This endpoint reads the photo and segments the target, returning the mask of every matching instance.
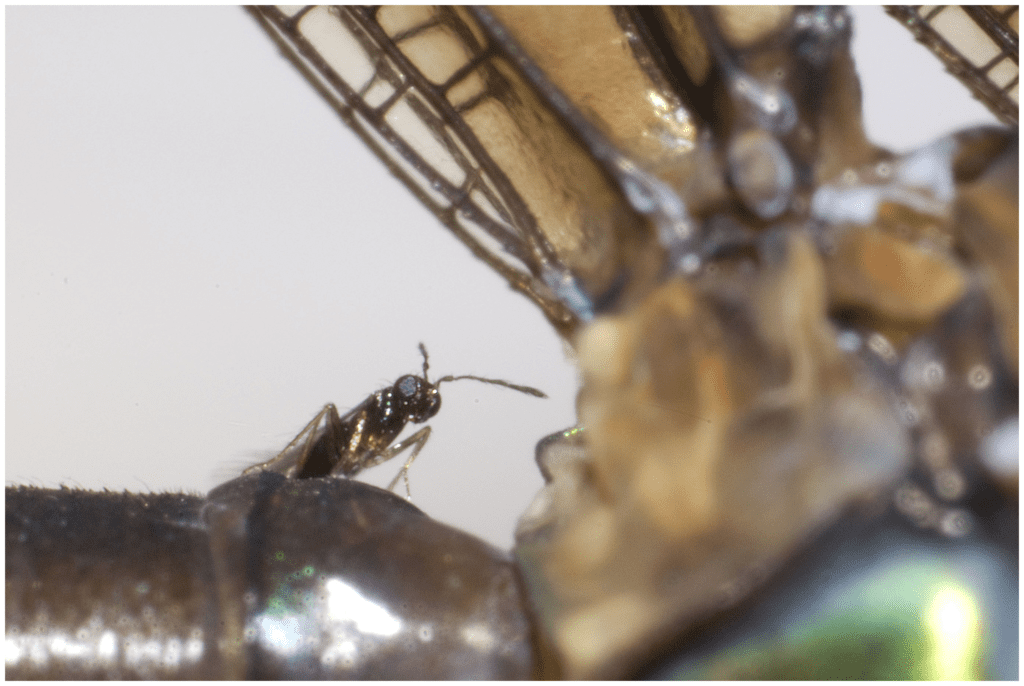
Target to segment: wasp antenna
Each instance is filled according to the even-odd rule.
[[[429,384],[428,375],[429,364],[428,361],[428,355],[424,344],[421,341],[418,345],[420,351],[423,357],[423,368],[422,366],[423,376],[424,380]]]
[[[444,376],[433,385],[437,386],[441,383],[450,381],[468,379],[501,386],[540,398],[547,398],[548,396],[540,390],[527,386],[514,384],[503,380],[486,378],[470,375],[462,375],[458,376]]]

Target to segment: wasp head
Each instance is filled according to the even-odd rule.
[[[421,423],[431,418],[437,414],[441,405],[441,398],[437,386],[428,382],[425,378],[413,375],[406,375],[399,378],[395,383],[392,389],[395,398],[402,408],[409,421]]]

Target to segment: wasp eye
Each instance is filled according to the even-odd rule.
[[[411,375],[406,375],[396,381],[394,388],[397,393],[404,398],[412,398],[420,393],[421,385],[421,381],[418,377]]]

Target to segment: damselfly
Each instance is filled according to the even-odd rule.
[[[561,667],[567,675],[584,676],[584,675],[594,675],[594,674],[621,674],[621,671],[636,668],[636,663],[634,661],[642,654],[658,650],[659,648],[664,648],[663,642],[671,640],[666,635],[653,635],[638,624],[635,628],[629,621],[622,621],[624,618],[632,618],[640,623],[643,624],[653,619],[653,624],[646,625],[648,629],[664,625],[666,616],[658,613],[663,611],[663,607],[649,607],[643,603],[643,598],[611,592],[611,589],[615,588],[614,583],[611,586],[601,587],[607,581],[600,577],[605,552],[600,547],[594,548],[593,546],[582,552],[584,558],[591,559],[593,563],[588,571],[580,570],[579,579],[587,582],[581,587],[577,585],[577,588],[590,589],[591,596],[580,607],[587,608],[588,615],[573,616],[565,613],[565,609],[573,607],[571,602],[566,605],[564,597],[560,596],[564,589],[560,590],[556,577],[567,569],[571,571],[581,563],[578,556],[560,559],[557,557],[565,552],[556,550],[553,557],[548,553],[546,558],[543,548],[547,544],[536,538],[537,533],[552,522],[550,508],[546,513],[544,507],[540,508],[540,514],[537,511],[531,512],[532,517],[522,529],[524,537],[519,548],[520,559],[527,573],[531,577],[531,584],[540,584],[543,587],[546,582],[552,584],[549,588],[553,593],[550,598],[559,598],[556,604],[562,603],[560,607],[550,607],[550,606],[535,606],[535,610],[540,612],[542,619],[542,631],[548,633],[548,638],[555,643],[558,657],[555,661],[561,663]],[[781,194],[779,197],[784,197],[788,191],[785,184],[760,186],[757,175],[744,176],[738,170],[756,171],[759,168],[755,163],[768,153],[774,154],[778,152],[777,141],[774,145],[772,144],[772,134],[765,134],[764,130],[774,131],[771,127],[777,125],[783,133],[789,131],[784,124],[785,118],[775,116],[786,113],[785,106],[780,111],[773,110],[769,103],[784,104],[786,97],[795,93],[805,93],[807,85],[816,83],[814,80],[804,81],[801,85],[793,80],[786,82],[785,79],[787,78],[786,66],[791,65],[791,59],[795,58],[813,61],[821,59],[827,61],[829,51],[837,45],[836,38],[848,30],[848,26],[843,26],[848,21],[845,14],[833,10],[812,12],[802,10],[787,18],[784,10],[771,21],[777,20],[780,15],[782,24],[778,25],[784,29],[786,20],[793,20],[793,30],[804,36],[798,44],[810,52],[797,55],[796,53],[782,53],[782,67],[774,73],[770,69],[764,71],[764,63],[743,63],[742,60],[736,61],[738,54],[747,54],[742,51],[751,47],[745,44],[741,48],[737,44],[746,39],[730,36],[727,41],[728,47],[723,50],[720,43],[719,51],[714,56],[719,69],[726,73],[726,83],[732,83],[735,89],[733,96],[736,100],[754,103],[756,110],[761,105],[762,114],[765,114],[768,119],[756,125],[764,130],[749,131],[751,135],[745,135],[735,138],[730,147],[728,147],[729,156],[736,156],[735,160],[732,157],[727,158],[730,166],[731,182],[735,187],[741,189],[740,196],[747,210],[760,216],[762,220],[779,215],[772,205],[777,198],[761,195],[761,190],[767,189]],[[624,292],[627,294],[626,305],[622,305],[625,314],[633,311],[633,304],[644,300],[644,289],[649,288],[650,284],[638,283],[628,274],[623,282],[615,284],[615,274],[602,272],[603,267],[600,266],[590,268],[577,259],[585,253],[573,253],[573,260],[568,266],[570,266],[569,272],[546,272],[542,269],[544,273],[534,275],[545,276],[554,276],[544,282],[558,293],[555,300],[561,304],[565,304],[576,316],[586,318],[586,306],[588,303],[586,302],[588,296],[600,295],[600,298],[592,298],[589,304],[599,313],[609,300],[612,302],[621,297]],[[780,382],[787,378],[793,383],[779,383],[778,392],[767,393],[761,398],[763,409],[772,413],[796,407],[807,411],[796,416],[798,421],[811,422],[802,426],[814,426],[814,413],[819,407],[814,403],[794,404],[794,400],[813,398],[813,384],[808,385],[808,380],[813,380],[817,371],[796,365],[790,370],[791,376],[786,377],[785,375],[779,377]],[[803,249],[800,243],[792,244],[783,241],[761,246],[766,251],[759,254],[762,266],[768,265],[773,269],[778,268],[778,281],[773,282],[781,289],[774,293],[777,296],[773,303],[770,294],[766,291],[762,295],[764,295],[767,299],[759,301],[762,307],[768,307],[779,302],[778,298],[786,298],[792,292],[785,289],[796,287],[796,281],[787,286],[784,277],[787,268],[792,267],[794,264],[812,264],[814,262],[813,253]],[[659,25],[656,14],[652,14],[647,9],[630,19],[626,14],[620,14],[620,18],[625,17],[633,21],[633,26],[641,29],[637,33],[627,33],[629,40],[637,40],[638,35],[641,41],[649,40],[653,34],[664,34],[663,39],[674,31],[681,31],[680,26],[683,26],[686,22],[695,22],[700,40],[711,40],[713,43],[721,38],[719,34],[724,31],[721,27],[718,28],[712,23],[714,20],[708,11],[694,12],[689,20],[684,17],[681,21],[683,25]],[[849,312],[842,312],[842,316],[837,320],[853,329],[849,333],[852,335],[839,341],[845,352],[862,349],[866,355],[865,359],[873,360],[870,363],[882,363],[882,365],[892,365],[890,360],[894,357],[892,342],[885,337],[860,336],[860,328],[873,326]],[[587,461],[596,455],[602,460],[600,453],[588,455],[588,449],[585,446],[580,453],[579,432],[566,435],[555,443],[546,443],[545,461],[543,467],[548,470],[548,476],[552,476],[556,466],[560,465],[562,469],[577,470],[582,464],[584,471],[576,475],[585,480],[591,477],[587,475]],[[593,404],[595,398],[605,403],[605,410],[609,401],[613,404],[623,399],[627,403],[623,408],[611,408],[614,411],[607,416],[614,416],[615,412],[621,412],[624,407],[628,412],[651,410],[656,403],[633,402],[627,394],[605,394],[602,397],[599,384],[595,385],[595,372],[602,372],[594,366],[593,358],[589,362],[585,360],[585,371],[589,377],[588,385],[585,391],[583,414],[586,416],[583,419],[588,423],[588,429],[593,429],[595,427],[600,427],[603,420],[592,415],[588,420],[586,415],[596,406]],[[741,268],[744,260],[749,260],[750,256],[742,253],[743,241],[750,242],[749,237],[744,238],[743,232],[735,230],[735,222],[731,224],[726,220],[722,225],[705,225],[700,230],[722,229],[719,233],[712,232],[718,238],[726,239],[717,243],[713,252],[716,259],[733,255],[737,258],[736,264]],[[955,366],[940,368],[936,377],[935,374],[929,375],[928,355],[933,353],[923,348],[920,350],[914,347],[924,356],[920,364],[914,360],[913,366],[907,363],[907,368],[922,369],[924,376],[920,380],[909,376],[898,383],[927,395],[934,394],[942,387],[936,379],[942,380],[943,369],[947,371],[957,369]],[[602,485],[606,495],[622,485],[621,484],[630,482],[630,479],[646,475],[643,481],[656,491],[659,484],[677,482],[679,474],[667,474],[656,470],[663,468],[654,463],[650,463],[650,469],[632,472],[628,469],[623,473],[623,479],[606,480]],[[727,403],[723,405],[699,405],[696,413],[682,413],[678,421],[680,427],[689,422],[696,422],[696,426],[700,429],[700,423],[713,424],[722,421],[729,422],[733,415]],[[388,29],[382,24],[376,27],[398,42],[408,41],[410,46],[419,35],[439,26],[452,27],[451,23],[430,24],[429,20],[411,21],[406,28],[409,31],[403,34],[392,26],[391,30],[398,33],[387,34]],[[664,531],[647,540],[642,534],[641,537],[631,537],[632,542],[639,544],[636,556],[618,555],[618,559],[643,560],[657,547],[654,544],[664,546]],[[982,393],[988,393],[992,370],[987,368],[989,376],[984,375],[985,369],[977,370],[969,365],[968,371],[972,372],[963,379],[958,378],[955,380],[956,385],[962,382]],[[913,494],[904,494],[906,497],[897,504],[924,526],[937,526],[939,522],[929,521],[927,516],[931,511],[926,512],[919,507],[914,506],[914,503],[922,503],[921,498],[915,501]],[[728,589],[723,589],[723,593],[725,593],[725,600],[723,602],[734,602],[748,593],[749,588],[743,584],[757,584],[756,577],[740,575],[739,582],[732,580]],[[644,206],[643,200],[655,197],[650,195],[651,186],[644,186],[642,189],[625,185],[620,189],[612,192],[623,192],[634,208],[640,211]],[[688,254],[685,251],[673,256],[679,261],[676,264],[684,273],[693,273],[697,269],[701,268],[705,262],[703,262],[709,255]],[[667,524],[677,534],[685,539],[687,535],[690,535],[694,531],[700,530],[694,526],[704,525],[697,521],[696,524],[693,524],[691,521],[672,520]],[[759,462],[754,460],[750,467],[754,472],[729,472],[729,478],[733,478],[733,473],[738,480],[736,483],[742,483],[743,479],[750,481],[752,473],[754,473],[757,469],[782,464],[770,459]],[[719,133],[720,136],[736,123],[727,117],[722,121],[708,118],[708,111],[705,111],[700,115],[707,126]],[[681,574],[689,578],[688,584],[698,587],[701,585],[697,578],[688,576],[691,571],[712,573],[711,579],[714,582],[714,565],[682,566],[678,568],[687,570],[685,574],[681,570],[677,576]],[[664,367],[664,364],[689,343],[681,339],[678,346],[665,348],[669,356],[654,356],[655,367]],[[715,483],[715,479],[708,473],[695,472],[695,477],[688,480],[687,485],[696,485],[698,490],[703,486]],[[921,443],[925,456],[931,451],[940,456],[940,462],[946,458],[941,458],[944,449],[948,452],[948,446],[945,448],[939,443],[930,443],[926,441]],[[630,161],[622,158],[614,159],[618,171],[626,170],[626,178],[636,181],[640,178],[635,169],[627,169],[623,165]],[[687,498],[687,506],[692,512],[702,516],[708,514],[707,504]],[[641,432],[636,443],[623,446],[627,457],[634,447],[645,445],[656,436]],[[583,652],[574,651],[566,641],[569,636],[585,637],[589,641],[595,641],[581,646]],[[916,400],[909,401],[905,407],[907,421],[920,421],[920,417],[911,417],[914,412],[920,412],[921,405],[915,405]],[[612,507],[611,513],[598,507],[596,510],[587,509],[589,505],[581,511],[597,515],[616,517],[623,512]],[[515,50],[505,50],[506,58],[511,58],[526,74],[529,60],[517,60]],[[777,79],[780,83],[786,83],[785,87],[782,87],[780,90],[769,88],[766,92],[764,84],[756,79],[767,78],[768,80]],[[728,352],[728,345],[742,341],[743,339],[730,334],[724,337],[723,354],[736,354]],[[723,372],[721,367],[694,368],[704,378],[712,378],[709,374],[714,374],[716,369],[720,374]],[[358,9],[351,14],[358,18],[358,14],[370,19],[369,26],[373,29],[378,16]],[[583,278],[584,284],[580,288],[562,280],[561,276],[578,276]],[[774,517],[764,515],[764,512],[768,511],[768,508],[782,507],[777,499],[765,504],[766,508],[762,510],[761,517],[771,521]],[[892,172],[891,168],[884,168],[882,166],[872,169],[870,174],[877,174],[884,181],[886,175]],[[600,152],[612,154],[611,148],[593,146],[589,141],[587,149],[596,155]],[[345,324],[353,330],[361,331],[364,325],[354,323],[353,317],[345,317]],[[720,543],[726,543],[725,549],[728,550],[729,546],[735,546],[738,540],[735,536],[717,539]],[[488,30],[493,41],[501,32],[502,19],[499,19],[499,23]],[[778,333],[782,340],[794,341],[785,337],[794,332],[783,325]],[[863,170],[850,170],[854,177],[849,181],[848,185],[856,185],[856,182],[864,180],[858,176]],[[858,295],[856,289],[847,288],[845,297],[852,298],[851,302],[856,304]],[[609,444],[607,443],[607,437],[600,439],[596,444],[607,456]],[[672,369],[672,374],[665,378],[675,378],[676,373],[684,375],[691,373],[687,371],[689,368]],[[765,433],[764,436],[779,435],[771,433],[772,424],[770,422],[760,427]],[[612,267],[638,263],[629,263],[629,262],[620,262],[620,258],[614,257],[610,261]],[[553,318],[557,326],[559,320],[564,321],[565,319],[559,319],[559,313],[546,309],[549,318]],[[772,161],[773,169],[780,169],[786,166],[778,162],[778,157],[768,156]],[[750,274],[745,275],[742,269],[735,271],[738,285]],[[739,435],[758,435],[749,431],[758,427],[747,423],[742,429],[749,433]],[[476,12],[475,19],[482,26],[486,25],[486,17]],[[564,498],[555,494],[554,502],[557,515],[559,503],[564,504]],[[590,624],[572,624],[571,620],[566,624],[566,619],[579,619],[581,622],[590,618]],[[634,432],[641,425],[629,421],[625,428]],[[720,555],[713,554],[705,562],[721,561],[723,559]],[[955,327],[950,335],[948,331],[939,338],[946,341],[948,333],[955,343]],[[979,161],[985,159],[985,147],[977,151]],[[373,62],[375,69],[381,69],[385,64],[383,60]],[[743,320],[743,315],[729,319],[729,327],[737,321]],[[1006,382],[1001,372],[995,375],[999,384]],[[591,533],[607,532],[607,528],[588,529]],[[551,453],[552,445],[556,446],[560,450],[564,448],[564,453]],[[664,426],[666,421],[672,423],[672,420],[659,419],[655,426]],[[728,578],[731,572],[727,569],[724,575],[718,575],[719,582],[722,581],[722,578]],[[585,539],[591,543],[604,541],[601,537]],[[604,522],[606,525],[609,518],[590,519],[591,522]],[[751,218],[740,213],[740,225]],[[668,491],[668,498],[679,497],[678,492]],[[739,531],[749,530],[742,527],[750,525],[750,522],[744,524],[737,524]],[[751,360],[743,355],[737,357],[740,363]],[[1006,398],[1002,398],[1002,390],[998,390],[997,404]],[[536,255],[526,255],[526,259],[543,260]],[[772,418],[772,421],[781,421],[779,415],[766,415]],[[557,111],[557,106],[550,97],[547,102]],[[842,440],[840,440],[840,444],[850,446],[849,435],[843,439],[849,442],[843,443]],[[462,33],[461,40],[469,40],[469,33]],[[752,303],[739,301],[739,309]],[[742,518],[742,509],[733,513],[736,517]],[[754,23],[754,28],[760,31],[761,21]],[[587,573],[597,570],[597,578],[592,575],[588,578]],[[956,167],[965,174],[969,175],[972,172],[964,171],[965,167]],[[654,452],[652,455],[667,455],[666,451]],[[579,126],[574,133],[587,133]],[[842,195],[842,186],[837,186],[836,193]],[[599,589],[606,588],[608,591],[602,597]],[[713,176],[722,170],[715,167],[708,167],[715,170]],[[607,465],[601,465],[601,471],[607,473]],[[602,652],[610,645],[614,648],[610,652]],[[465,186],[467,189],[480,189],[474,185]],[[474,33],[474,40],[479,40],[480,33]],[[759,310],[756,304],[752,310],[756,315]],[[726,267],[731,268],[732,262],[723,262]],[[416,284],[423,284],[425,280],[413,280]],[[744,158],[743,155],[753,153],[754,157]],[[663,202],[664,198],[658,196],[656,203]],[[856,444],[856,430],[851,435],[854,436],[853,444]],[[594,216],[599,220],[608,218],[602,217],[600,214]],[[806,524],[806,520],[801,520],[798,516],[796,523],[802,522]],[[865,456],[874,452],[868,449],[864,453]],[[712,413],[714,415],[714,423],[707,413]],[[389,269],[388,273],[391,278],[395,272]],[[619,247],[620,241],[617,238],[613,241]],[[598,251],[598,258],[607,257]],[[943,434],[948,439],[950,435],[958,436],[959,434]],[[674,228],[672,225],[658,227],[660,228]],[[730,255],[728,250],[740,250]],[[598,375],[598,378],[607,381],[608,378]],[[759,490],[761,495],[771,490]],[[651,546],[645,546],[644,541],[650,541]],[[502,216],[502,212],[508,212],[507,208],[497,213]],[[394,94],[400,94],[400,89],[392,91]],[[582,462],[573,463],[573,460],[579,460],[582,456]],[[758,77],[751,81],[751,73]],[[602,158],[606,165],[610,158]],[[597,657],[595,655],[610,655],[610,657]],[[655,375],[655,386],[660,379]],[[745,114],[754,116],[754,110]],[[548,238],[554,238],[554,233],[548,234]],[[741,455],[744,448],[740,445],[739,452]],[[940,418],[940,421],[948,421],[949,418]],[[651,565],[643,568],[644,574]],[[669,113],[674,105],[669,103]],[[771,277],[771,270],[764,272]],[[941,484],[936,486],[941,491],[943,487]],[[722,282],[722,285],[728,287],[728,282]],[[967,421],[973,421],[971,418],[965,415]],[[666,523],[664,517],[659,526]],[[636,195],[633,191],[640,190],[640,194]],[[594,140],[584,135],[585,140]],[[802,212],[798,210],[795,213],[800,216]],[[556,465],[556,458],[562,461]],[[754,483],[754,485],[768,485],[768,484]],[[886,370],[882,368],[881,372],[885,375]],[[804,262],[794,262],[795,258]],[[683,525],[683,530],[679,530],[679,525]],[[655,281],[659,277],[657,274],[654,275]],[[511,43],[504,44],[507,49]],[[609,621],[600,620],[602,616]],[[738,109],[741,114],[743,112],[743,108]],[[544,297],[538,301],[544,303]],[[693,96],[693,91],[686,91]],[[763,200],[767,205],[760,205]],[[545,230],[550,230],[550,226],[545,227]],[[968,449],[975,449],[967,444]],[[676,583],[671,579],[666,582]],[[654,22],[651,23],[651,17],[654,17]],[[971,159],[974,159],[974,153],[971,154]],[[698,305],[697,309],[706,305]],[[563,327],[563,331],[571,327]],[[924,418],[930,422],[932,418]],[[904,165],[899,168],[904,171]],[[796,234],[799,240],[799,230]],[[968,310],[974,312],[977,308]],[[663,505],[668,502],[663,499]],[[934,504],[928,506],[934,509]],[[953,350],[959,349],[954,345]],[[736,43],[729,43],[728,41],[735,41]],[[746,93],[746,100],[742,93]],[[669,247],[673,247],[670,240]],[[710,272],[706,276],[713,276]],[[889,331],[889,338],[893,338]],[[549,496],[553,495],[549,489]],[[384,97],[387,98],[387,93],[384,93]],[[743,160],[752,160],[752,163]],[[775,180],[782,177],[773,177]],[[857,426],[844,424],[844,426]],[[929,469],[934,469],[934,464]],[[571,628],[573,631],[566,633]],[[508,19],[505,19],[505,23],[508,23]],[[714,146],[707,149],[715,149]],[[715,350],[713,348],[712,353],[715,354]],[[846,418],[849,419],[849,411]],[[595,419],[592,425],[591,419]],[[644,451],[647,451],[647,447],[644,447]],[[559,569],[558,564],[563,566]],[[599,591],[594,595],[596,589]],[[794,141],[787,142],[787,145]],[[733,112],[732,116],[735,116],[735,112]],[[763,372],[764,370],[758,370],[759,372]],[[757,31],[755,31],[755,35],[757,35]],[[394,87],[394,83],[392,83],[392,87]],[[802,474],[806,474],[806,472],[802,472]],[[534,546],[534,548],[530,548],[530,546]],[[605,612],[605,614],[601,614],[601,612]]]
[[[28,9],[11,12],[10,141],[8,148],[9,403],[6,471],[8,482],[112,489],[205,492],[254,463],[271,458],[329,400],[342,410],[393,379],[391,370],[419,367],[417,341],[428,341],[436,369],[510,379],[545,389],[552,402],[506,404],[512,394],[494,393],[486,402],[480,386],[454,384],[445,401],[464,410],[440,413],[428,451],[445,457],[418,465],[416,503],[433,515],[507,548],[523,504],[543,481],[529,463],[536,438],[573,423],[576,373],[541,317],[454,242],[437,237],[433,217],[408,195],[277,55],[251,19],[236,9]],[[383,487],[394,477],[382,468],[363,477]],[[191,44],[209,45],[209,53],[180,49]],[[134,54],[132,69],[119,61]],[[471,495],[454,500],[451,490]]]
[[[231,9],[14,9],[9,10],[8,273],[9,371],[6,475],[12,482],[137,490],[208,490],[248,463],[269,457],[294,435],[296,419],[351,390],[361,394],[387,381],[385,369],[362,360],[393,360],[396,367],[416,365],[414,342],[429,339],[438,365],[542,385],[553,399],[541,409],[500,394],[452,431],[441,425],[431,444],[446,460],[423,462],[417,502],[429,511],[505,547],[524,503],[542,483],[535,472],[517,465],[540,436],[573,423],[576,374],[542,318],[454,241],[437,235],[436,223],[266,44],[262,32]],[[896,149],[910,149],[948,131],[995,119],[880,9],[857,8],[855,40],[870,139]],[[479,494],[492,510],[493,527],[474,508],[444,497],[445,485]],[[489,466],[472,457],[482,450],[502,450]],[[509,343],[501,356],[482,355],[497,340]],[[464,453],[453,446],[455,435],[475,443]],[[404,275],[378,279],[395,261]],[[197,278],[182,283],[184,264]],[[120,59],[130,54],[136,67],[128,68]],[[516,438],[500,432],[512,423]],[[440,421],[461,421],[461,412]]]

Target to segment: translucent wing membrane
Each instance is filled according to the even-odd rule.
[[[534,300],[564,335],[592,314],[592,302],[625,280],[620,273],[644,258],[645,221],[633,211],[601,163],[547,105],[505,51],[498,50],[471,11],[454,8],[317,8],[290,9],[256,8],[253,13],[293,61],[347,123],[431,211],[478,256],[507,279],[511,286]],[[666,104],[667,92],[648,107],[672,111],[662,119],[680,118],[677,105]],[[601,9],[611,26],[620,34],[611,10]],[[564,34],[580,24],[555,22]],[[677,143],[686,137],[667,132],[665,139]]]
[[[1014,126],[1019,122],[1019,7],[1015,5],[996,6],[890,6],[885,9],[912,31],[916,38],[936,54],[944,63],[949,71],[969,87],[972,93],[1003,121]]]
[[[536,234],[534,218],[474,135],[455,113],[460,108],[472,108],[486,90],[481,72],[488,58],[477,37],[452,10],[413,8],[392,11],[349,8],[306,7],[294,12],[262,7],[253,11],[284,51],[352,129],[456,236],[516,287],[541,305],[550,318],[567,326],[573,316],[558,305],[537,278],[544,266],[557,259],[552,251]]]
[[[1013,678],[1018,672],[1019,239],[1018,8],[1009,6],[888,8],[1010,127],[976,126],[898,155],[872,144],[862,128],[860,84],[850,50],[854,16],[844,7],[722,6],[708,7],[258,7],[249,11],[335,111],[462,243],[538,306],[573,347],[580,372],[576,427],[540,440],[536,458],[546,484],[519,520],[512,560],[427,518],[402,500],[345,478],[400,455],[406,458],[391,487],[404,477],[431,430],[402,431],[437,414],[442,384],[468,379],[542,397],[537,389],[469,374],[431,379],[424,345],[422,375],[406,374],[341,415],[329,404],[276,457],[199,498],[8,489],[8,668],[38,669],[43,646],[60,676],[89,674],[67,637],[92,642],[105,675],[159,677],[163,668],[121,669],[138,644],[132,610],[149,626],[156,607],[172,638],[160,664],[210,656],[194,673],[233,677],[534,678]],[[124,603],[143,594],[185,607],[133,558],[163,531],[165,562],[196,588],[187,623],[158,605]],[[116,573],[97,575],[68,556],[71,544]],[[67,606],[71,619],[55,623],[53,609]],[[96,516],[66,519],[69,506]]]

